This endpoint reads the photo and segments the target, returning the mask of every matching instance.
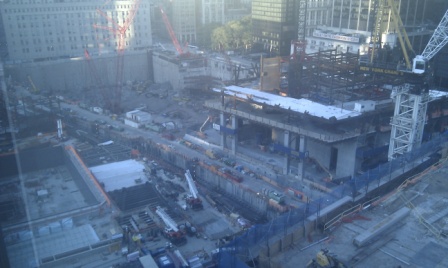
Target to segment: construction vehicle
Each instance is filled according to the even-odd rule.
[[[168,239],[169,239],[171,243],[178,246],[181,245],[185,244],[187,241],[184,232],[179,229],[177,224],[176,223],[166,212],[162,207],[158,206],[156,210],[157,215],[162,219],[166,226],[164,229],[163,235]]]
[[[32,87],[32,93],[38,93],[40,91],[35,85],[31,77],[29,76],[28,75],[28,79]]]
[[[189,207],[194,210],[199,210],[203,209],[203,206],[202,201],[198,196],[198,191],[189,170],[187,170],[185,174],[186,179],[190,190],[191,195],[188,195],[186,201]]]
[[[203,131],[202,131],[204,127],[209,121],[212,122],[213,118],[212,116],[208,116],[204,123],[202,124],[199,130],[200,133],[203,133]]]
[[[210,157],[208,158],[215,160],[213,159],[217,159],[216,154],[213,150],[206,150],[205,152],[206,156]]]
[[[328,249],[322,249],[316,254],[316,258],[308,262],[306,266],[308,268],[344,268],[348,267],[345,264],[338,260],[334,254],[330,254]]]

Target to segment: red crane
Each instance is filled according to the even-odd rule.
[[[175,48],[179,55],[180,56],[185,54],[185,53],[180,45],[180,44],[174,33],[173,29],[165,12],[161,6],[159,7],[161,12],[163,21],[166,27]]]
[[[110,103],[111,107],[106,107],[113,112],[117,113],[121,112],[121,93],[123,80],[124,50],[126,46],[126,34],[135,17],[137,11],[139,7],[141,0],[136,0],[133,5],[132,4],[128,16],[121,26],[114,19],[109,16],[103,11],[99,9],[96,10],[98,14],[106,20],[109,26],[95,24],[92,26],[96,29],[101,29],[109,31],[111,34],[116,36],[117,40],[117,54],[116,81],[114,89],[112,94],[108,94],[113,101],[106,101],[106,103]],[[102,6],[108,5],[109,1]]]

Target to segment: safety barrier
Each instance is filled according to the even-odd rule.
[[[350,196],[354,200],[361,193],[368,191],[369,186],[373,184],[377,186],[392,179],[419,164],[421,168],[425,168],[425,164],[424,159],[441,149],[448,141],[448,132],[446,132],[423,144],[417,149],[411,152],[368,171],[361,175],[354,177],[348,182],[335,188],[331,193],[323,193],[323,197],[303,205],[300,207],[282,215],[265,224],[253,226],[240,236],[222,247],[218,256],[219,267],[250,267],[245,263],[250,263],[258,254],[263,246],[269,248],[269,244],[282,236],[286,236],[287,232],[292,232],[294,228],[298,228],[305,225],[305,221],[309,216],[320,212],[324,208],[345,196]]]

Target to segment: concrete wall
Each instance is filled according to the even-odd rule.
[[[336,178],[340,177],[353,176],[355,172],[356,162],[357,161],[356,156],[356,151],[357,145],[356,141],[349,141],[341,143],[334,146],[338,149],[338,154],[336,170]]]
[[[309,138],[307,138],[306,146],[305,150],[309,151],[309,156],[312,158],[316,159],[319,163],[329,169],[331,151],[331,147],[327,144],[325,144]]]
[[[98,83],[105,85],[114,85],[117,81],[117,74],[118,58],[116,53],[115,53],[92,58],[89,63],[85,58],[70,59],[42,62],[20,63],[5,66],[5,70],[6,76],[10,76],[16,81],[21,81],[24,85],[31,86],[28,80],[29,75],[38,89],[42,91],[53,90],[53,91],[76,90],[80,90],[87,87],[98,86]],[[139,51],[137,52],[125,52],[123,59],[123,82],[130,81],[140,81],[152,79],[152,66],[148,51]],[[94,77],[99,77],[100,82]]]
[[[169,82],[175,91],[180,91],[183,87],[183,79],[179,71],[179,63],[170,61],[165,57],[161,54],[155,53],[153,56],[153,66],[157,66],[157,68],[154,68],[154,83],[162,83]],[[168,57],[174,57],[172,55]]]
[[[278,142],[282,144],[284,143],[284,130],[272,128],[271,134],[271,138],[273,142]]]

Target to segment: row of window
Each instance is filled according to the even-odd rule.
[[[46,20],[44,19],[51,20],[51,19],[55,20],[64,18],[64,14],[66,19],[74,18],[83,19],[90,18],[88,19],[99,18],[106,20],[106,19],[98,14],[99,13],[90,12],[88,13],[70,13],[47,15],[16,15],[16,19],[17,21],[21,20],[25,21],[26,20]],[[108,17],[114,20],[121,19],[126,19],[130,12],[126,11],[120,12],[122,13],[117,12],[105,13]],[[12,20],[12,16],[8,15],[8,20]],[[141,17],[136,17],[135,20],[137,20]],[[145,22],[146,21],[146,17],[144,17]]]
[[[96,38],[87,36],[82,36],[78,39],[74,37],[69,36],[68,39],[58,37],[56,40],[58,43],[65,42],[70,42],[85,41],[89,41],[89,39],[92,41],[99,40],[100,37],[97,36]],[[128,39],[139,38],[148,38],[149,34],[148,33],[144,34],[145,35],[137,33],[133,35],[129,34],[128,35],[124,37]],[[20,39],[20,44],[23,45],[28,45],[29,41],[31,42],[31,39]],[[32,40],[34,45],[42,43],[40,38],[33,38]],[[102,38],[104,40],[110,40],[112,36],[108,35],[103,35]],[[54,39],[45,39],[45,43],[53,43]],[[117,35],[113,35],[113,39],[117,39]],[[12,41],[12,44],[15,45],[15,41]],[[42,41],[43,43],[43,38]]]
[[[50,52],[53,51],[65,51],[67,50],[66,45],[62,44],[56,47],[54,46],[47,46],[46,49],[41,47],[35,47],[34,49],[34,53],[41,53],[44,51]],[[85,44],[79,45],[75,44],[71,44],[70,46],[70,50],[86,49],[94,47],[94,45],[92,44]],[[25,54],[29,54],[30,52],[30,47],[26,47],[21,49],[21,52]],[[140,45],[142,44],[142,40],[138,40],[134,41],[135,45]],[[111,42],[104,43],[104,47],[111,47]],[[19,51],[15,48],[12,53],[16,53]],[[114,46],[116,49],[117,45],[117,42],[114,42]],[[126,42],[126,46],[129,46],[129,42]]]
[[[35,12],[33,13],[40,12],[48,12],[71,11],[80,11],[103,10],[110,10],[108,11],[115,10],[113,11],[122,10],[128,10],[132,8],[132,5],[118,5],[113,9],[114,6],[77,6],[55,7],[46,7],[24,8],[6,8],[4,9],[4,13],[22,13]],[[146,5],[140,5],[140,8],[146,8]],[[143,12],[146,13],[145,9]]]

